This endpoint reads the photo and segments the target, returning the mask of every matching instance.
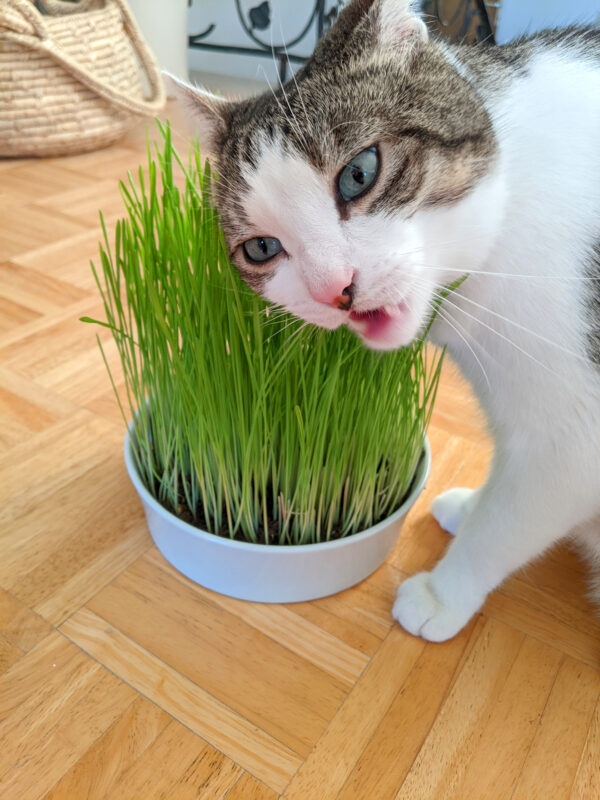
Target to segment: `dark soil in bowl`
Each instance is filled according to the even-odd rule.
[[[190,508],[184,495],[179,496],[177,509],[175,510],[168,504],[158,499],[155,486],[154,491],[150,487],[150,492],[169,513],[173,513],[181,520],[199,529],[221,537],[243,542],[251,542],[240,530],[231,538],[226,522],[222,524],[218,531],[213,531],[209,525],[200,505],[196,510],[195,516]],[[279,520],[269,519],[266,533],[263,525],[258,529],[255,543],[260,544],[284,546],[290,542],[280,542]],[[421,464],[420,460],[409,488],[398,504],[398,508],[403,504],[412,491]],[[337,540],[349,535],[343,533],[339,526],[333,529],[327,541]],[[393,512],[387,512],[383,518],[373,521],[373,525],[377,524],[395,512],[395,508]],[[267,506],[272,507],[271,497]],[[222,516],[226,520],[225,509]],[[423,451],[421,459],[426,455]]]

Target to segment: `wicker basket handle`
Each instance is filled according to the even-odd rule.
[[[10,9],[0,12],[0,29],[4,28],[3,36],[25,47],[44,52],[57,62],[71,75],[114,106],[133,113],[144,115],[156,113],[163,108],[165,101],[164,87],[159,69],[125,0],[105,0],[119,7],[123,19],[124,29],[148,79],[152,96],[147,100],[141,100],[116,90],[111,86],[98,80],[91,72],[80,66],[71,58],[62,52],[52,39],[43,17],[29,0],[11,0],[11,6],[21,12],[23,19]],[[30,26],[23,24],[26,19]]]

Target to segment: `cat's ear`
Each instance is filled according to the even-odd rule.
[[[202,152],[208,154],[214,153],[219,135],[224,131],[226,114],[231,102],[199,87],[193,86],[179,79],[167,72],[162,73],[170,83],[174,93],[183,108],[188,124],[193,133],[197,135]]]
[[[373,5],[372,12],[376,13],[378,28],[378,40],[381,46],[393,47],[405,44],[411,44],[415,45],[428,39],[427,27],[414,8],[416,4],[411,0],[378,0]]]
[[[372,56],[390,49],[410,52],[428,39],[427,28],[418,15],[412,0],[351,0],[349,4],[343,9],[335,23],[325,37],[318,42],[313,59],[327,63],[337,63],[353,59]]]

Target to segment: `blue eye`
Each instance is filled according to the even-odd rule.
[[[278,239],[267,237],[256,237],[243,243],[242,247],[245,255],[248,260],[253,263],[262,263],[267,262],[283,250],[282,246]]]
[[[379,155],[376,147],[372,146],[358,153],[341,171],[338,178],[338,188],[343,199],[347,202],[356,199],[368,191],[375,181],[379,167]]]

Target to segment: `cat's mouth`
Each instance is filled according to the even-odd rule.
[[[364,311],[350,310],[349,317],[352,322],[356,324],[356,328],[359,333],[366,338],[375,341],[380,341],[386,338],[394,324],[404,315],[407,309],[404,303],[396,305],[387,305]]]

